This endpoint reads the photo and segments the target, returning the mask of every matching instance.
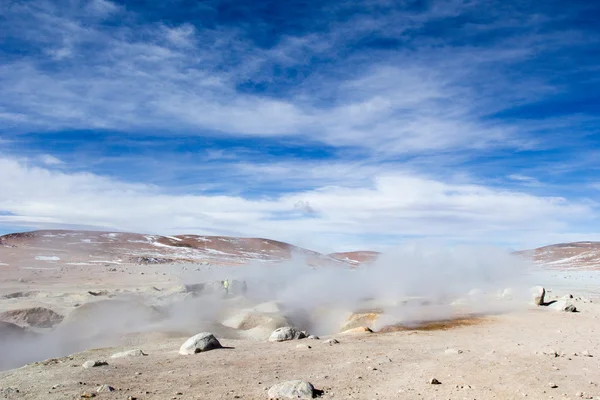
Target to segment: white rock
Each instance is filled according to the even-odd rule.
[[[314,335],[310,335],[309,334],[308,339],[316,340],[320,340],[320,338],[318,336]]]
[[[306,344],[300,344],[296,346],[296,348],[302,350],[306,350],[311,349],[311,346],[310,346]]]
[[[549,305],[549,309],[550,308],[557,311],[568,312],[576,312],[577,310],[575,306],[571,303],[565,300],[559,300]]]
[[[106,384],[102,384],[104,385],[99,386],[96,391],[99,393],[106,392],[113,392],[115,389],[111,386]]]
[[[544,299],[546,291],[542,286],[536,286],[531,289],[533,297],[534,304],[538,306],[544,305]]]
[[[108,363],[104,361],[100,360],[89,360],[85,362],[84,362],[82,366],[85,368],[90,368],[95,367],[108,365]]]
[[[148,355],[141,350],[139,349],[135,349],[133,350],[132,350],[116,353],[111,356],[112,359],[119,358],[129,357],[140,356],[144,356]]]
[[[308,382],[300,380],[295,380],[291,381],[283,382],[275,385],[268,390],[268,399],[312,399],[314,396],[314,388],[312,384]]]
[[[304,331],[300,331],[295,328],[291,327],[282,327],[275,330],[271,335],[267,341],[274,342],[278,342],[306,338],[306,334]]]
[[[196,335],[190,338],[180,347],[179,354],[184,355],[189,355],[194,354],[199,352],[203,352],[222,347],[220,343],[212,333],[204,332]]]
[[[327,340],[323,343],[331,345],[337,344],[341,343],[337,340],[338,339],[332,338]]]

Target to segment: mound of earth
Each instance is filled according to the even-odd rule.
[[[50,328],[60,323],[64,317],[50,309],[42,307],[32,307],[34,308],[17,309],[4,312],[0,314],[0,320],[3,321],[12,323],[21,326],[27,326],[39,328]]]
[[[108,331],[116,333],[121,330],[141,329],[160,320],[166,316],[156,307],[144,304],[138,301],[118,300],[107,299],[93,302],[86,303],[74,309],[63,321],[58,327],[62,329],[67,329],[76,328],[79,332],[84,331],[95,332]]]
[[[1,321],[0,322],[0,335],[3,339],[4,338],[8,336],[16,336],[25,334],[27,331],[23,328],[15,324],[9,322]]]
[[[381,311],[371,311],[373,312],[354,313],[349,316],[344,323],[340,328],[340,332],[344,332],[356,328],[363,327],[367,327],[372,328],[381,314]]]

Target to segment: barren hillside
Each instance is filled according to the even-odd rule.
[[[556,269],[595,270],[600,269],[600,242],[576,242],[557,244],[542,247],[532,250],[517,252],[522,256],[532,259],[535,264],[541,266],[552,269]]]
[[[165,236],[117,232],[107,232],[52,230],[43,230],[30,232],[9,234],[0,237],[0,263],[8,264],[12,262],[27,261],[38,261],[52,263],[65,263],[75,265],[114,264],[130,263],[137,264],[154,264],[180,262],[189,262],[231,265],[244,264],[250,261],[273,262],[288,260],[293,255],[306,258],[309,264],[330,263],[344,264],[335,258],[285,243],[268,239],[189,235]]]

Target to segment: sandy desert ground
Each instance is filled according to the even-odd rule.
[[[298,299],[272,294],[268,283],[257,293],[254,286],[262,279],[248,280],[247,293],[233,279],[229,294],[223,293],[219,279],[236,276],[232,267],[210,264],[176,264],[140,265],[129,263],[91,265],[69,265],[50,258],[3,265],[0,286],[1,339],[0,344],[0,399],[76,399],[90,397],[105,399],[268,399],[268,389],[281,382],[300,379],[311,383],[317,390],[314,395],[327,399],[553,399],[600,398],[600,273],[596,271],[561,271],[527,270],[526,285],[502,292],[454,290],[437,297],[361,298],[351,303],[328,302],[332,296],[320,296],[336,290],[325,275],[309,275],[311,293],[293,292]],[[206,331],[213,333],[224,347],[191,355],[179,355],[180,346],[192,335]],[[534,306],[529,290],[531,282],[547,288],[546,302],[566,296],[579,312],[556,311],[552,306]],[[271,342],[266,340],[277,327],[294,325],[321,338]],[[247,268],[266,268],[269,275],[301,285],[304,275],[281,275],[276,265]],[[140,349],[145,355],[111,358],[114,353]],[[374,332],[341,332],[368,325]],[[84,369],[82,365],[89,360],[107,363]],[[109,385],[114,391],[98,392],[100,385]],[[338,297],[353,297],[354,293],[341,291]],[[336,344],[326,343],[331,337],[340,341]],[[336,266],[326,274],[338,274]],[[433,377],[441,384],[430,384]]]

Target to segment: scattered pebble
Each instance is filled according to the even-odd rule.
[[[103,384],[97,388],[96,392],[100,393],[105,392],[112,392],[115,390],[112,386],[105,384]]]
[[[431,378],[428,383],[434,385],[438,385],[442,383],[437,379],[435,378]]]

